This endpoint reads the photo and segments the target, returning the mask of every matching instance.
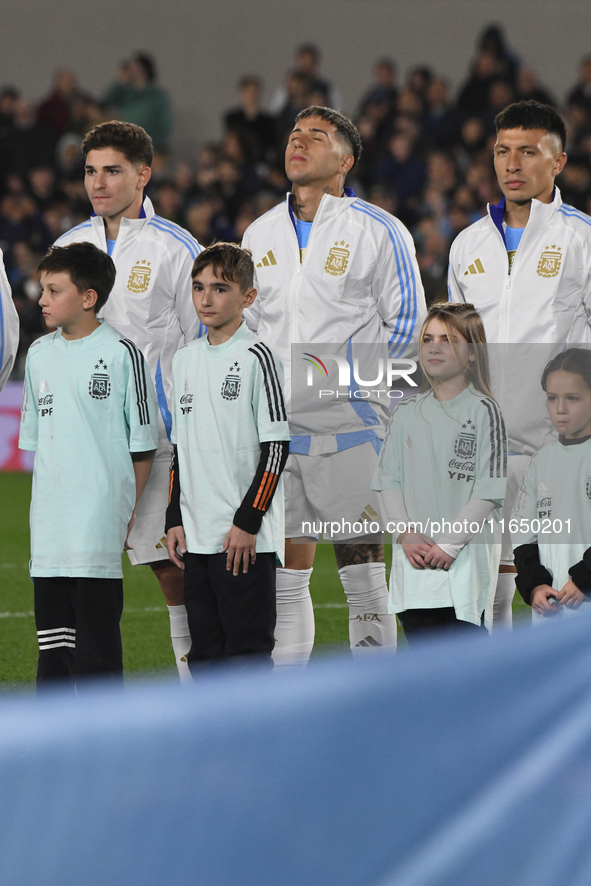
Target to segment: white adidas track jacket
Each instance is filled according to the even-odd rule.
[[[161,418],[160,431],[161,444],[171,435],[172,359],[179,347],[201,335],[200,326],[192,301],[191,265],[201,248],[192,235],[177,225],[155,214],[151,201],[146,196],[143,203],[142,216],[138,219],[122,218],[118,235],[112,256],[117,273],[113,289],[106,304],[99,313],[108,323],[136,344],[144,355],[156,388]],[[58,239],[55,245],[64,246],[73,242],[90,242],[107,252],[104,219],[94,215]]]
[[[388,213],[360,199],[347,189],[345,197],[323,196],[312,227],[302,264],[288,193],[286,200],[255,221],[245,232],[243,246],[251,249],[256,268],[257,299],[245,315],[249,327],[279,355],[285,368],[287,400],[297,389],[301,395],[310,362],[328,344],[352,366],[356,345],[367,344],[357,352],[367,373],[360,378],[372,380],[369,349],[395,358],[416,357],[416,341],[426,310],[413,240],[404,225]],[[327,395],[312,402],[312,396],[320,388],[337,391],[336,364],[323,362],[329,377],[315,378],[309,402],[292,409],[292,433],[302,437],[301,448],[296,438],[291,451],[309,452],[309,436],[354,434],[365,429],[365,435],[338,440],[335,449],[346,448],[373,436],[383,437],[383,427],[389,415],[389,401],[384,392],[377,398],[375,387],[356,383],[352,371],[349,395],[341,389],[339,397]],[[291,345],[303,344],[296,366],[292,366]],[[357,389],[368,390],[370,395],[354,396]]]
[[[473,302],[482,316],[488,341],[494,393],[500,403],[507,426],[510,450],[530,455],[554,437],[545,406],[540,377],[546,363],[566,346],[591,345],[591,217],[562,202],[559,190],[555,188],[553,201],[548,205],[532,199],[530,216],[513,261],[510,274],[503,228],[504,200],[496,206],[489,205],[487,215],[460,233],[453,243],[450,252],[448,283],[450,301]]]

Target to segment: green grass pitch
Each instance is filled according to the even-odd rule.
[[[37,646],[33,615],[33,587],[28,575],[29,539],[28,519],[31,479],[29,474],[0,472],[0,637],[0,691],[33,689],[36,666]],[[122,629],[125,675],[128,680],[154,675],[175,674],[175,669],[170,641],[168,613],[157,583],[148,567],[131,567],[124,556],[124,575],[125,607],[121,625]],[[348,614],[343,591],[339,581],[333,549],[328,545],[318,545],[311,586],[316,625],[316,641],[313,655],[317,657],[332,651],[348,649]],[[527,617],[528,611],[517,595],[514,605],[515,617]],[[400,647],[405,646],[404,637],[399,632]]]

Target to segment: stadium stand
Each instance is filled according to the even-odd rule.
[[[51,90],[35,110],[12,85],[0,89],[0,241],[21,321],[22,341],[15,372],[22,375],[27,346],[45,330],[36,302],[36,262],[51,242],[88,215],[89,205],[82,184],[80,139],[94,124],[128,108],[150,128],[159,152],[148,191],[159,214],[189,229],[204,246],[217,239],[239,241],[248,224],[282,199],[288,184],[283,171],[284,141],[298,110],[310,104],[326,104],[338,91],[317,74],[318,54],[311,46],[298,47],[295,68],[288,72],[284,85],[268,96],[275,113],[265,112],[262,81],[253,73],[239,78],[237,107],[219,111],[224,135],[219,143],[202,145],[196,157],[180,158],[166,151],[170,113],[165,95],[147,76],[155,71],[154,61],[138,52],[121,67],[117,83],[101,100],[81,88],[71,70],[58,70]],[[556,103],[546,87],[509,51],[501,31],[493,26],[479,36],[471,69],[454,98],[445,79],[425,64],[413,66],[399,84],[394,60],[377,59],[373,77],[357,109],[346,109],[356,121],[365,147],[362,160],[349,184],[363,197],[400,217],[413,234],[428,302],[446,296],[446,275],[449,247],[456,234],[484,214],[486,202],[500,199],[491,161],[495,113],[512,99],[533,98]],[[581,63],[579,82],[570,90],[562,106],[569,127],[568,164],[559,181],[564,201],[588,213],[591,207],[591,63],[587,57]]]

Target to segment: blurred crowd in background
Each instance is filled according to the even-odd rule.
[[[579,77],[566,96],[556,96],[509,48],[501,28],[492,24],[479,36],[470,68],[455,96],[444,78],[425,63],[400,72],[393,58],[376,59],[372,78],[357,108],[348,108],[341,98],[338,85],[324,79],[319,48],[310,44],[296,47],[293,66],[281,84],[263,84],[256,74],[245,74],[237,84],[237,106],[222,113],[222,141],[203,145],[195,158],[178,158],[169,151],[172,116],[169,98],[157,82],[156,61],[141,52],[121,65],[113,84],[100,99],[83,90],[70,70],[57,71],[50,93],[36,106],[11,85],[0,88],[0,243],[21,323],[21,346],[15,372],[22,373],[29,343],[45,331],[38,303],[39,289],[36,267],[38,260],[59,235],[91,214],[83,183],[83,158],[79,147],[86,132],[99,122],[116,118],[141,125],[151,134],[157,154],[147,192],[159,214],[187,228],[205,246],[218,239],[240,241],[247,225],[283,199],[289,187],[283,168],[284,145],[298,112],[311,104],[335,107],[350,115],[359,129],[364,147],[361,161],[346,182],[360,196],[401,218],[413,234],[428,302],[445,297],[449,246],[458,233],[485,213],[487,203],[501,199],[492,167],[495,115],[514,100],[533,99],[556,106],[567,119],[569,161],[558,181],[565,201],[591,214],[591,55],[580,61]]]

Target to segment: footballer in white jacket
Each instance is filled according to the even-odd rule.
[[[351,363],[351,354],[368,366],[357,373],[361,379],[376,378],[376,361],[370,359],[380,344],[385,358],[389,355],[404,369],[404,358],[416,354],[416,336],[425,314],[424,298],[412,237],[401,222],[383,210],[356,197],[348,187],[342,197],[323,194],[316,212],[302,262],[297,235],[297,223],[291,205],[291,195],[247,228],[242,244],[253,252],[258,298],[246,314],[249,326],[273,348],[284,364],[287,401],[291,406],[291,428],[299,442],[290,451],[309,451],[309,436],[355,434],[373,427],[380,440],[390,413],[390,400],[385,393],[385,382],[380,386],[366,386],[368,396],[344,398],[331,389],[338,386],[337,364],[334,360],[321,386],[326,389],[322,398],[304,398],[306,362],[300,362],[306,351],[327,345]],[[349,448],[347,441],[339,441],[334,451]],[[302,343],[302,349],[292,350],[295,343]]]
[[[129,538],[132,549],[127,552],[133,564],[148,563],[159,581],[170,612],[172,643],[181,679],[191,679],[185,657],[191,645],[183,596],[182,573],[168,558],[164,529],[167,504],[172,446],[169,440],[172,421],[170,407],[172,400],[172,360],[178,348],[203,332],[193,307],[191,293],[191,273],[194,260],[202,248],[186,230],[154,213],[152,202],[142,193],[150,178],[153,149],[151,139],[141,127],[121,122],[108,122],[95,127],[85,138],[82,149],[85,156],[85,187],[94,209],[93,215],[58,239],[57,245],[64,246],[72,242],[89,241],[112,256],[117,272],[115,285],[99,316],[136,344],[144,355],[157,392],[159,408],[159,444],[148,483],[139,505],[136,521]]]
[[[511,346],[490,348],[493,384],[503,410],[512,452],[531,455],[549,441],[551,424],[544,406],[544,398],[538,391],[541,374],[547,362],[567,343],[589,343],[591,339],[591,217],[562,202],[559,189],[555,186],[552,202],[547,204],[533,198],[529,217],[509,271],[508,252],[503,221],[505,198],[497,205],[489,205],[487,215],[461,233],[453,243],[450,253],[448,285],[450,300],[474,303],[483,318],[488,342]]]
[[[486,216],[460,233],[451,247],[448,278],[449,300],[473,303],[482,315],[489,347],[493,391],[501,407],[509,438],[509,475],[505,508],[507,518],[530,456],[555,438],[539,382],[546,363],[568,344],[591,344],[591,218],[563,202],[554,180],[566,165],[564,122],[554,109],[531,100],[510,105],[496,117],[497,137],[494,156],[495,170],[504,198],[498,205],[489,205]],[[514,584],[511,564],[513,560],[507,530],[504,535],[502,569],[495,604],[495,625],[510,625]]]
[[[171,369],[173,356],[183,344],[198,337],[200,325],[191,301],[191,272],[194,260],[202,248],[186,230],[155,214],[150,198],[144,196],[139,219],[122,218],[111,256],[117,269],[115,285],[99,316],[136,344],[144,355],[157,391],[159,407],[159,458],[164,460],[168,471],[171,450],[169,440],[171,426],[172,378]],[[55,245],[64,246],[72,242],[87,241],[108,252],[104,219],[96,214],[58,238]],[[163,532],[155,526],[156,537],[130,552],[131,562],[140,563],[167,558],[166,549],[158,548]]]
[[[258,219],[246,230],[242,244],[253,252],[257,298],[245,315],[248,324],[280,357],[285,369],[286,400],[290,404],[291,454],[286,471],[286,568],[278,571],[275,664],[306,662],[311,651],[314,630],[309,585],[319,524],[334,542],[339,572],[348,599],[351,649],[357,654],[376,647],[396,645],[396,624],[388,612],[381,535],[376,532],[380,501],[369,488],[390,412],[391,392],[386,377],[374,384],[388,356],[399,361],[402,372],[410,368],[404,359],[416,355],[416,340],[426,309],[412,238],[404,226],[390,214],[362,200],[344,186],[345,177],[359,157],[361,145],[357,131],[349,119],[330,109],[313,107],[299,113],[286,150],[286,172],[294,187],[287,200]],[[329,520],[341,525],[329,534],[323,524]]]

